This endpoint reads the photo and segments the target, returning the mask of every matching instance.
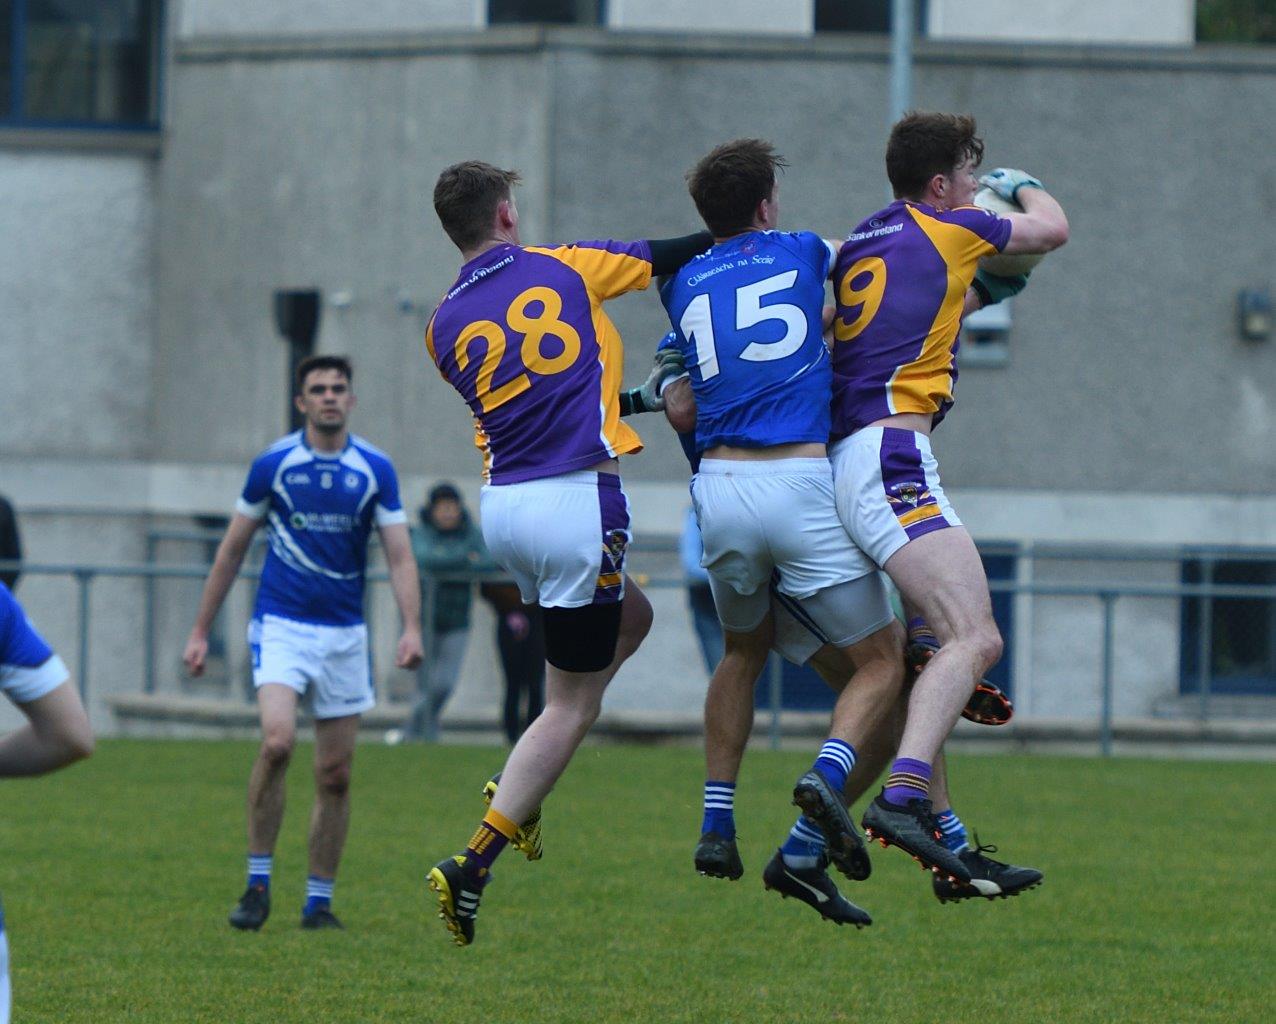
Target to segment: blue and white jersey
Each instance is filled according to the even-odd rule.
[[[54,656],[54,652],[31,624],[21,606],[6,585],[0,582],[0,675],[5,668],[28,669],[38,668]]]
[[[354,434],[340,453],[321,453],[307,446],[302,430],[279,440],[254,460],[236,510],[242,515],[267,522],[269,544],[253,617],[271,614],[302,622],[327,625],[356,625],[363,621],[363,595],[368,538],[372,528],[407,522],[400,500],[396,473],[387,455]]]
[[[697,406],[696,449],[701,452],[720,444],[742,447],[764,447],[801,442],[827,443],[830,428],[831,362],[821,334],[826,282],[834,252],[817,234],[752,231],[717,244],[685,265],[662,284],[661,295],[689,370]]]

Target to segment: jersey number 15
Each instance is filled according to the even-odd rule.
[[[785,358],[798,350],[808,336],[809,324],[805,313],[799,306],[787,303],[776,303],[762,307],[762,297],[792,288],[798,276],[798,270],[792,270],[737,289],[735,293],[735,329],[742,331],[773,319],[783,322],[786,329],[784,336],[776,342],[752,342],[740,352],[739,358],[749,361],[764,362]],[[702,292],[688,304],[679,322],[683,337],[695,347],[696,357],[702,380],[706,381],[718,375],[720,371],[714,334],[710,296]]]

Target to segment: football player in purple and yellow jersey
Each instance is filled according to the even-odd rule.
[[[977,182],[975,172],[984,152],[973,117],[912,112],[892,127],[885,164],[897,200],[858,225],[841,248],[834,274],[837,308],[833,325],[832,459],[839,515],[851,536],[895,581],[910,616],[922,616],[942,646],[924,666],[914,685],[905,729],[885,789],[864,814],[864,827],[877,838],[901,847],[931,867],[952,855],[939,841],[928,793],[934,760],[981,677],[999,659],[1002,647],[978,550],[943,494],[928,436],[952,405],[958,335],[963,314],[983,301],[997,299],[1004,280],[975,278],[980,258],[993,253],[1044,253],[1065,244],[1069,225],[1061,208],[1037,180],[1020,171],[998,169]],[[998,217],[970,205],[980,182],[1021,205],[1024,212]]]
[[[641,450],[640,438],[620,418],[621,340],[602,307],[604,301],[648,286],[654,274],[671,273],[711,243],[708,233],[657,241],[593,241],[553,247],[522,246],[513,190],[518,174],[472,160],[445,169],[434,188],[435,212],[464,259],[460,274],[431,316],[426,344],[442,376],[460,393],[474,415],[486,482],[479,505],[484,539],[491,554],[517,581],[524,601],[543,607],[547,658],[546,705],[510,753],[486,815],[463,852],[440,863],[428,873],[445,922],[459,945],[471,943],[479,900],[495,857],[511,841],[532,859],[539,856],[539,808],[598,714],[604,688],[651,628],[651,607],[643,593],[625,577],[625,552],[630,539],[628,503],[619,478],[618,456]]]

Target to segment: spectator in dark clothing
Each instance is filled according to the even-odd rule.
[[[12,505],[4,496],[0,494],[0,561],[12,560],[17,561],[21,560],[22,554],[16,515]],[[15,589],[21,572],[16,569],[0,570],[0,579],[11,591]]]
[[[473,524],[456,487],[442,482],[430,491],[426,506],[420,510],[420,525],[412,530],[412,541],[421,580],[423,618],[423,633],[427,636],[425,661],[418,674],[419,697],[403,733],[403,739],[438,739],[440,717],[458,679],[470,627],[471,583],[464,580],[436,581],[433,575],[487,572],[496,568],[484,546],[479,528]]]
[[[522,602],[517,585],[510,583],[484,583],[479,591],[494,609],[497,620],[497,642],[505,684],[503,708],[503,727],[508,741],[512,746],[542,710],[544,701],[545,647],[541,609],[536,605],[526,605]]]

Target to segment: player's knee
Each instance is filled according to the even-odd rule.
[[[994,623],[986,623],[972,639],[976,654],[982,664],[981,673],[985,672],[997,663],[1001,658],[1004,648],[1004,643],[999,631]]]
[[[269,730],[265,733],[260,749],[260,757],[271,768],[279,769],[287,767],[291,759],[295,743],[295,734],[290,730]]]
[[[318,765],[316,771],[316,780],[318,788],[326,795],[337,797],[344,797],[349,790],[352,772],[352,765],[348,759]]]
[[[624,600],[624,605],[616,647],[616,652],[623,660],[635,652],[648,635],[654,622],[654,614],[650,603],[643,592],[636,587],[631,587]]]

